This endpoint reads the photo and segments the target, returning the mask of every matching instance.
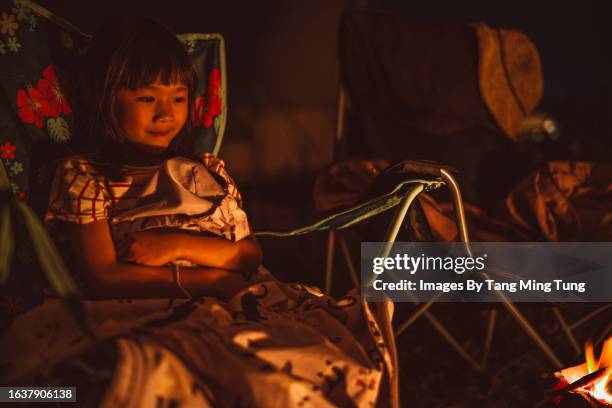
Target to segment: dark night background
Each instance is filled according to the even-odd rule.
[[[524,31],[539,49],[544,75],[544,95],[537,109],[550,113],[559,121],[561,140],[554,146],[516,146],[506,162],[499,161],[499,169],[508,180],[505,187],[488,201],[500,200],[512,185],[547,160],[566,159],[607,160],[612,153],[612,29],[606,1],[548,1],[356,0],[269,0],[253,2],[232,0],[215,2],[178,0],[170,2],[129,1],[82,2],[63,0],[44,0],[39,3],[72,23],[85,33],[92,33],[108,16],[138,14],[152,17],[178,32],[219,32],[226,38],[228,73],[228,124],[220,156],[227,161],[231,173],[242,188],[253,223],[258,230],[294,227],[313,218],[311,192],[315,174],[332,162],[339,72],[337,57],[338,19],[348,7],[368,7],[407,15],[424,21],[464,23],[483,21],[490,25]],[[474,183],[464,183],[467,200],[479,204]],[[461,154],[481,147],[467,143]],[[414,158],[444,160],[432,157],[407,157]]]
[[[221,32],[226,39],[228,54],[228,88],[229,120],[222,156],[228,160],[235,176],[242,182],[269,180],[315,171],[331,161],[337,91],[338,69],[336,58],[337,17],[349,5],[347,0],[270,0],[253,2],[232,0],[220,2],[188,1],[157,2],[147,1],[124,1],[82,2],[62,0],[44,0],[39,3],[68,20],[86,33],[91,33],[106,18],[115,14],[143,14],[166,24],[178,32]],[[547,111],[558,110],[563,117],[568,109],[591,117],[578,120],[589,131],[601,115],[608,116],[609,96],[612,83],[612,29],[606,1],[534,1],[370,0],[368,6],[405,14],[432,21],[457,22],[483,21],[491,25],[520,30],[527,34],[540,51],[544,74],[544,96],[540,108]],[[565,137],[579,137],[572,122]],[[593,110],[592,104],[598,104],[599,108]]]
[[[331,0],[201,1],[95,1],[39,0],[40,4],[69,21],[83,32],[90,33],[107,17],[117,14],[139,14],[151,17],[169,26],[177,32],[220,32],[226,39],[228,71],[228,125],[221,154],[242,190],[251,221],[256,230],[294,227],[316,217],[312,202],[312,186],[316,173],[332,162],[338,84],[337,41],[338,19],[350,1]],[[609,160],[612,137],[612,28],[607,1],[543,1],[369,0],[368,6],[437,22],[485,22],[491,25],[519,30],[527,34],[539,49],[544,73],[544,96],[538,109],[552,114],[560,122],[562,142],[566,148],[543,157],[557,159]],[[485,376],[474,375],[426,323],[418,322],[410,333],[399,339],[403,401],[406,406],[428,407],[501,406],[533,406],[550,386],[552,369],[511,320],[501,317],[501,333],[495,338],[497,350],[492,355],[494,369]],[[275,241],[262,239],[266,265],[281,279],[304,281],[321,286],[324,265],[325,233],[304,238]],[[552,319],[542,316],[551,310],[536,306],[526,308],[532,319],[542,319],[541,329],[553,333]],[[458,318],[464,331],[484,332],[475,319]],[[570,356],[567,345],[557,341],[559,354]],[[464,310],[471,315],[482,316],[483,310]],[[335,286],[336,295],[344,290],[342,282]],[[457,311],[454,306],[446,315],[452,318]],[[467,345],[478,351],[478,342]]]

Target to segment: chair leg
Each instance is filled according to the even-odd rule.
[[[571,330],[564,317],[558,307],[553,307],[552,309],[561,327],[577,355],[581,354],[581,350],[576,339]]]
[[[443,168],[440,172],[443,180],[450,189],[457,223],[457,231],[460,241],[464,243],[469,256],[473,256],[470,244],[470,242],[465,215],[462,198],[458,183],[452,174]]]
[[[399,408],[399,364],[395,340],[392,325],[392,316],[389,316],[386,305],[382,305],[378,307],[380,317],[380,321],[386,323],[381,328],[384,337],[388,344],[393,366],[395,371],[391,376],[390,380],[391,398],[391,407],[395,408]],[[381,256],[384,257],[388,256],[394,242],[407,212],[412,202],[415,198],[424,188],[421,186],[402,199],[396,211],[392,222],[387,232],[385,239],[386,245]],[[385,303],[391,301],[387,300]]]
[[[497,296],[501,299],[503,305],[531,339],[536,343],[540,349],[557,369],[563,368],[564,366],[560,359],[555,354],[535,329],[513,303],[501,292],[497,292]]]
[[[482,368],[480,364],[470,356],[467,352],[442,324],[427,310],[442,294],[442,291],[438,295],[426,303],[420,306],[417,310],[408,320],[404,322],[396,332],[396,337],[408,327],[423,313],[432,325],[455,350],[467,361],[472,365],[475,370],[481,372]],[[414,197],[405,197],[400,204],[400,206],[396,212],[387,234],[386,240],[387,246],[382,256],[388,256],[392,245],[396,238],[405,216]],[[467,230],[464,225],[465,236],[467,239]],[[422,191],[421,189],[417,194]]]
[[[356,288],[360,288],[360,280],[358,275],[349,250],[348,246],[344,237],[342,234],[338,233],[338,242],[340,247],[347,266],[349,270],[353,283]]]
[[[400,228],[407,212],[415,198],[424,190],[422,185],[413,190],[406,196],[405,196],[397,206],[393,219],[389,226],[384,238],[385,245],[382,251],[382,253],[378,255],[383,258],[388,256],[392,248]],[[369,286],[373,284],[374,277],[370,277],[370,281],[363,283]]]
[[[410,326],[425,312],[435,303],[440,296],[442,296],[443,292],[440,292],[427,302],[420,305],[417,310],[412,313],[409,318],[404,321],[397,329],[395,332],[395,336],[397,337]]]
[[[570,325],[569,326],[570,329],[573,330],[585,323],[604,311],[605,311],[611,307],[612,307],[612,304],[607,304],[597,309],[583,317],[578,320]]]
[[[382,302],[377,309],[377,314],[381,320],[380,321],[386,323],[380,326],[383,337],[387,344],[387,348],[390,354],[391,359],[394,372],[390,374],[390,407],[395,408],[400,408],[399,391],[399,362],[397,352],[397,348],[393,334],[391,322],[393,317],[389,313],[389,309],[386,304],[386,302]]]
[[[432,313],[428,311],[429,307],[434,303],[441,294],[427,302],[423,304],[406,320],[399,326],[395,333],[396,338],[422,315],[425,315],[426,317],[434,327],[461,356],[472,365],[473,368],[479,372],[485,371],[488,363],[488,357],[490,350],[496,322],[497,311],[494,309],[490,311],[489,318],[487,325],[485,338],[483,355],[480,364],[469,355],[466,349],[462,347],[459,343],[450,333],[435,317]]]
[[[464,347],[459,344],[459,343],[450,333],[429,311],[425,311],[424,315],[429,321],[432,325],[443,337],[457,352],[460,356],[464,358],[467,362],[471,364],[474,369],[478,372],[482,372],[483,370],[482,366],[478,362],[472,358]]]
[[[612,321],[611,323],[610,321],[604,330],[594,343],[595,346],[599,345],[599,344],[611,334],[612,330]]]
[[[496,321],[497,313],[497,309],[492,309],[490,312],[488,321],[483,354],[480,366],[481,366],[483,370],[486,370],[488,363],[488,359],[491,347]]]
[[[505,308],[509,311],[511,315],[538,346],[556,368],[560,369],[564,366],[559,359],[534,328],[510,300],[502,293],[498,291],[497,294]],[[457,181],[451,173],[444,169],[441,169],[441,177],[451,191],[457,222],[458,233],[461,240],[465,244],[468,255],[473,256],[469,238],[461,194]],[[490,279],[486,273],[480,273],[486,279]]]
[[[330,229],[328,234],[327,249],[326,265],[324,286],[324,290],[327,295],[331,294],[331,290],[333,274],[333,266],[335,243],[335,231],[332,229]]]
[[[421,184],[420,188],[416,188],[408,195],[404,197],[398,206],[398,208],[395,213],[392,221],[387,231],[384,242],[387,244],[381,257],[387,257],[396,239],[406,214],[415,198],[419,194],[423,191],[423,187]]]

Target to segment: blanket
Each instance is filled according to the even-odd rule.
[[[212,298],[192,300],[128,300],[86,301],[85,305],[98,341],[83,335],[58,300],[50,301],[18,318],[0,341],[0,379],[3,384],[31,384],[34,379],[41,383],[41,373],[49,382],[59,373],[66,372],[66,364],[83,368],[62,379],[81,385],[78,377],[102,371],[114,374],[105,380],[99,406],[112,407],[189,406],[230,406],[253,407],[274,406],[297,407],[306,405],[356,407],[375,406],[381,391],[381,382],[392,361],[371,308],[376,306],[359,301],[359,293],[350,293],[337,301],[314,288],[299,284],[285,284],[271,280],[255,284],[239,293],[226,303]],[[113,350],[111,359],[105,351],[110,345]],[[87,393],[87,389],[77,389],[77,395]],[[94,369],[82,361],[93,361]],[[89,360],[78,359],[89,354]]]

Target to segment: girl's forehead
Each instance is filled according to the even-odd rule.
[[[187,85],[180,83],[169,83],[169,84],[158,81],[154,82],[146,85],[140,86],[134,89],[130,89],[133,91],[144,90],[162,92],[179,92],[188,91]]]
[[[186,85],[182,83],[177,83],[165,84],[161,82],[155,82],[150,84],[143,87],[144,88],[156,89],[165,90],[186,90],[188,89]]]

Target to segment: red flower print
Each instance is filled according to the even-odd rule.
[[[199,126],[203,125],[204,118],[205,112],[205,104],[204,97],[200,96],[195,98],[194,105],[192,112],[192,120],[193,126]]]
[[[8,158],[12,159],[16,158],[14,153],[16,149],[16,146],[12,145],[11,144],[7,142],[2,146],[0,146],[1,156],[3,159]]]
[[[44,125],[44,117],[42,112],[48,110],[48,102],[43,97],[40,91],[36,88],[28,87],[26,90],[20,89],[17,94],[17,105],[19,109],[19,116],[24,123],[30,124],[34,123],[39,129]]]
[[[221,82],[221,77],[219,69],[213,69],[209,77],[208,89],[207,90],[208,104],[205,117],[204,118],[204,127],[209,127],[213,124],[213,119],[221,113],[222,106],[221,99],[219,93]]]
[[[71,113],[71,108],[61,90],[54,70],[54,67],[51,63],[43,72],[43,78],[38,81],[38,89],[42,95],[42,97],[49,103],[43,108],[40,109],[45,116],[57,117],[61,112],[66,116]]]
[[[26,193],[24,192],[20,192],[18,195],[20,200],[25,201],[26,199]]]
[[[204,125],[207,128],[213,124],[214,118],[220,114],[222,110],[222,102],[219,93],[221,82],[221,75],[219,69],[216,68],[211,71],[208,82],[208,85],[205,98],[201,96],[196,98],[194,108],[192,114],[192,121],[194,126],[200,126]]]

